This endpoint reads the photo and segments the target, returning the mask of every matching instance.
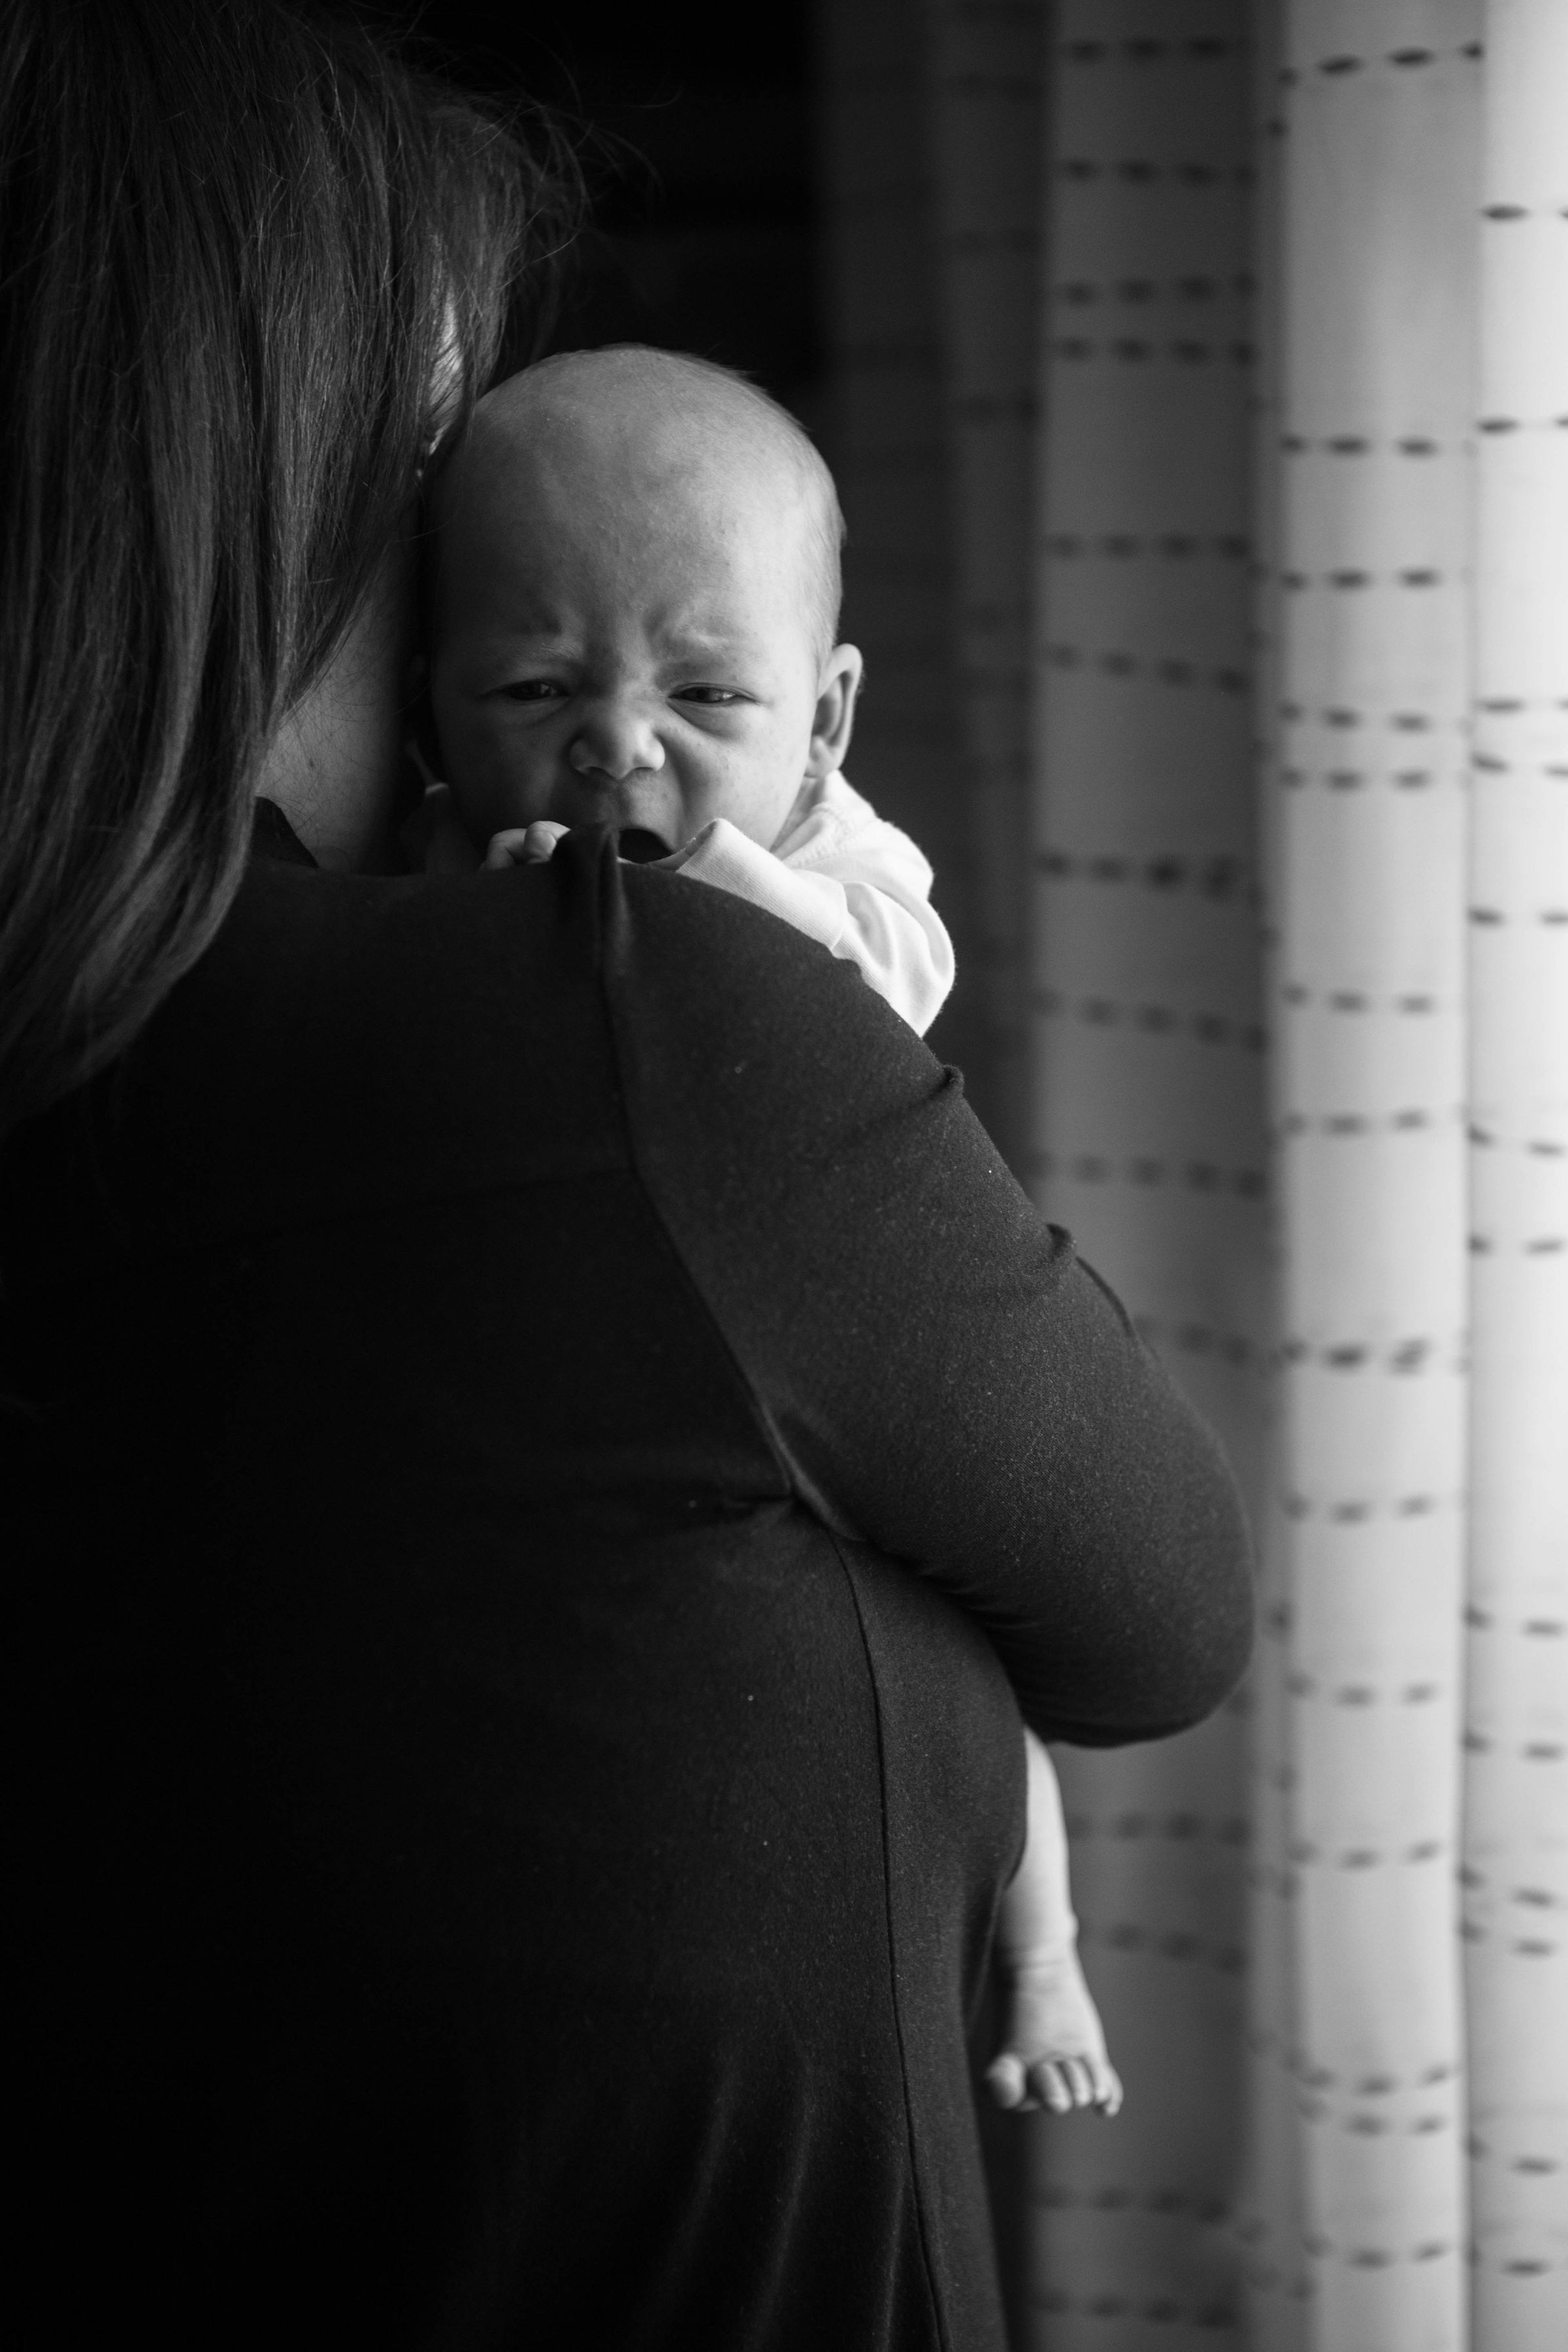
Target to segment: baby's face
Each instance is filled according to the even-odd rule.
[[[541,819],[648,829],[674,850],[720,814],[765,847],[776,841],[810,772],[819,683],[802,554],[803,515],[788,480],[723,459],[699,462],[623,433],[610,448],[544,428],[522,442],[485,436],[481,426],[443,504],[430,687],[443,774],[476,847],[497,832]]]

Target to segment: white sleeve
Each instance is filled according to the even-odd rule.
[[[752,841],[725,819],[715,819],[667,864],[692,878],[724,888],[769,910],[859,968],[864,977],[920,1034],[928,1029],[953,985],[954,960],[947,930],[929,903],[931,870],[914,843],[867,809],[865,821],[802,844],[799,856],[776,854]]]

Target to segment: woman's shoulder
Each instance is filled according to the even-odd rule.
[[[794,1216],[814,1210],[825,1171],[855,1182],[861,1214],[877,1219],[897,1193],[917,1218],[912,1194],[993,1181],[1025,1206],[994,1147],[967,1108],[961,1073],[942,1064],[858,969],[762,907],[653,867],[623,869],[609,901],[614,912],[603,959],[619,1075],[645,1174],[664,1162],[668,1199],[678,1175],[689,1205],[700,1194],[706,1216],[758,1228],[787,1200]]]
[[[110,1072],[13,1139],[0,1188],[7,1227],[21,1216],[45,1256],[51,1232],[61,1249],[162,1250],[207,1234],[358,1215],[508,1184],[584,1176],[637,1160],[640,1124],[658,1141],[701,1124],[710,1150],[760,1181],[778,1149],[803,1145],[829,1097],[847,1103],[892,1051],[936,1066],[853,971],[757,908],[616,857],[612,835],[573,835],[550,865],[450,878],[340,877],[276,855],[255,857],[219,937]]]
[[[580,923],[542,871],[441,881],[339,876],[264,855],[254,858],[216,940],[170,993],[129,1052],[92,1084],[15,1135],[5,1153],[0,1196],[13,1251],[20,1229],[38,1268],[56,1250],[153,1253],[217,1235],[352,1216],[553,1174],[568,1177],[626,1160],[605,1019]]]
[[[579,1153],[587,1144],[586,1106],[635,1119],[639,1076],[655,1080],[722,1129],[737,1097],[764,1093],[773,1113],[794,1101],[801,1120],[837,1126],[851,1100],[928,1093],[944,1076],[927,1050],[851,967],[769,912],[652,866],[622,859],[608,828],[584,828],[565,836],[549,864],[445,877],[339,877],[258,862],[188,1010],[206,1029],[208,1055],[243,1030],[292,1096],[324,1108],[347,1087],[405,1128],[437,1119],[486,1154]]]

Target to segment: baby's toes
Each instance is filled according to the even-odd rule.
[[[1054,2114],[1064,2115],[1070,2112],[1074,2104],[1074,2095],[1063,2061],[1039,2060],[1029,2065],[1026,2074],[1027,2086],[1036,2100]]]
[[[1089,2062],[1091,2082],[1091,2103],[1108,2117],[1115,2116],[1121,2106],[1123,2095],[1122,2086],[1114,2068],[1104,2058],[1095,2058]]]
[[[994,2101],[1005,2110],[1014,2110],[1024,2105],[1027,2096],[1027,2086],[1024,2063],[1015,2053],[1006,2051],[999,2054],[987,2070],[984,2079]]]
[[[1060,2062],[1076,2107],[1083,2107],[1094,2105],[1095,2090],[1089,2062],[1082,2056],[1074,2055]]]

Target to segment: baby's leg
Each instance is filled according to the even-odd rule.
[[[1089,2105],[1114,2116],[1121,2102],[1121,2085],[1109,2061],[1098,2012],[1082,1975],[1076,1951],[1077,1924],[1070,1906],[1066,1835],[1055,1771],[1042,1742],[1026,1730],[1028,1796],[1026,1847],[1019,1869],[1003,1898],[997,1934],[998,1968],[1003,1982],[1003,2043],[985,2077],[993,2096],[1002,2107],[1026,2109],[1045,2105],[1058,2113]]]

